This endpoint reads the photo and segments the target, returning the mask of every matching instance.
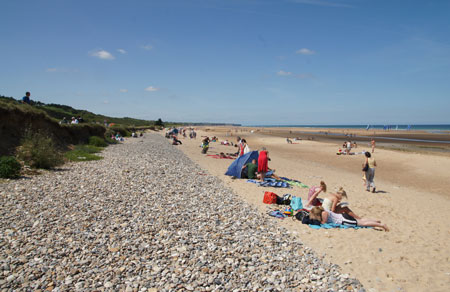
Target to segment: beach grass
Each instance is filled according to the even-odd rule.
[[[78,161],[85,161],[100,160],[104,158],[102,157],[94,154],[103,151],[103,147],[99,147],[91,145],[77,145],[74,149],[69,151],[65,153],[64,157],[70,161],[80,162]]]

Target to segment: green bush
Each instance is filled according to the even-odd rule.
[[[103,158],[92,153],[97,153],[101,151],[103,148],[90,145],[77,145],[73,150],[66,152],[64,156],[69,160],[72,161],[82,161],[99,160]]]
[[[118,131],[122,137],[129,137],[131,136],[131,132],[124,126],[120,125],[113,125],[107,130],[112,130],[114,134],[115,135]]]
[[[115,139],[111,139],[111,136],[115,134],[115,132],[111,129],[108,128],[105,132],[104,137],[105,137],[105,141],[109,144],[117,144],[117,141]]]
[[[17,153],[17,157],[22,160],[28,165],[33,168],[38,168],[49,169],[63,163],[63,157],[61,153],[57,150],[53,141],[48,135],[46,135],[39,131],[34,133],[28,130],[25,134],[20,147],[18,149]]]
[[[96,136],[91,136],[89,139],[89,145],[95,146],[98,147],[106,147],[107,145],[107,144],[103,138]]]
[[[21,165],[16,159],[15,157],[11,156],[4,156],[0,157],[0,178],[15,178],[19,176],[20,175]]]

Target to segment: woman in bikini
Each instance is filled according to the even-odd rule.
[[[306,207],[315,206],[320,206],[321,204],[321,203],[317,198],[317,197],[322,191],[326,193],[327,187],[324,181],[320,181],[320,186],[316,186],[312,187],[309,189],[308,198],[308,202],[306,206]]]
[[[328,197],[323,200],[322,205],[322,206],[325,210],[335,212],[333,213],[341,214],[345,213],[357,219],[361,218],[355,214],[352,210],[343,204],[341,204],[342,199],[344,196],[347,200],[348,199],[347,195],[345,191],[341,186],[337,193],[330,193]]]
[[[362,218],[356,219],[348,214],[347,213],[339,214],[335,213],[331,211],[327,211],[322,207],[313,207],[309,215],[310,219],[315,220],[319,220],[323,224],[327,223],[331,223],[338,224],[346,226],[352,226],[373,227],[377,227],[381,228],[385,231],[390,231],[386,224],[382,224],[381,221],[374,219],[368,219]]]

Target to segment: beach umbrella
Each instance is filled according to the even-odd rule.
[[[254,158],[257,162],[259,156],[258,151],[251,151],[238,158],[232,162],[227,171],[224,175],[233,176],[239,178],[241,178],[242,167],[246,164],[251,162]]]

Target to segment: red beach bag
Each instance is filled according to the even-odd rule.
[[[271,192],[265,192],[264,194],[263,203],[268,204],[275,204],[277,201],[277,197],[278,197],[275,193]]]

